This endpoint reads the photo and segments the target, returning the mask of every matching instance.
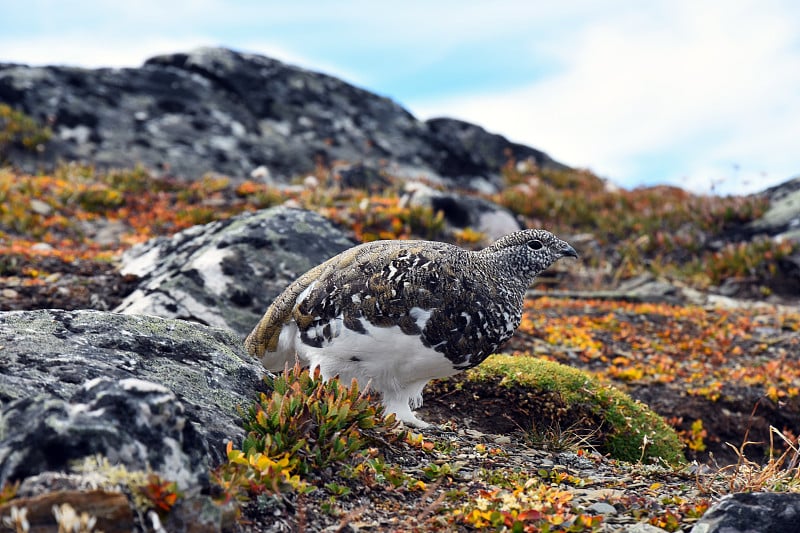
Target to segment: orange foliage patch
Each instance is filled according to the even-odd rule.
[[[689,384],[689,394],[701,394],[715,401],[723,394],[724,384],[758,386],[771,398],[776,399],[797,396],[800,389],[800,337],[796,333],[799,313],[767,314],[753,310],[713,309],[697,306],[589,300],[566,300],[546,297],[527,301],[522,322],[519,329],[521,335],[541,340],[549,345],[548,352],[553,358],[569,363],[577,359],[586,367],[602,378],[639,384],[672,382],[681,379]]]

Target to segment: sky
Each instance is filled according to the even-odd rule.
[[[747,194],[800,175],[800,5],[796,0],[585,0],[405,1],[141,0],[134,2],[104,1],[0,0],[0,62],[107,67],[138,66],[154,55],[191,50],[200,46],[221,46],[265,55],[311,70],[327,73],[397,101],[420,119],[447,116],[473,122],[513,140],[541,150],[567,165],[588,169],[625,188],[668,183],[702,194]]]

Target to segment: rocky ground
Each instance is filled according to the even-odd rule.
[[[718,399],[706,394],[687,394],[692,380],[649,383],[617,377],[616,384],[683,428],[686,441],[703,444],[687,448],[687,455],[701,462],[677,470],[666,465],[625,464],[607,458],[591,447],[591,428],[572,428],[536,435],[528,413],[515,408],[509,397],[489,390],[432,387],[427,393],[421,416],[437,424],[439,429],[422,431],[413,445],[403,442],[380,447],[388,460],[399,468],[397,478],[423,480],[415,487],[401,480],[396,487],[384,480],[368,483],[361,477],[344,475],[339,469],[321,473],[317,485],[334,484],[335,489],[320,489],[304,495],[291,494],[257,498],[245,506],[239,531],[471,530],[475,527],[489,527],[506,510],[518,504],[528,508],[537,497],[548,509],[547,520],[589,521],[586,530],[617,531],[643,522],[669,530],[687,530],[720,495],[738,490],[759,488],[752,469],[764,468],[770,423],[781,429],[797,426],[796,398],[781,398],[775,402],[751,388],[728,383]],[[48,282],[30,285],[12,277],[2,277],[1,310],[48,308],[77,309],[87,308],[112,309],[136,287],[136,277],[120,275],[113,264],[53,261],[30,263],[30,268],[47,266]],[[524,324],[506,350],[524,349],[580,367],[597,370],[603,363],[600,357],[581,357],[585,350],[538,342],[530,335],[534,326]],[[752,352],[753,345],[768,344],[773,353],[797,352],[797,322],[786,321],[784,331],[762,323],[762,329],[733,339],[730,350],[738,343]],[[578,307],[582,316],[604,316],[610,304],[594,300],[559,300],[535,298],[529,302],[557,324],[556,318],[568,320]],[[657,341],[663,331],[651,327],[666,318],[654,311],[638,324],[638,333]],[[747,439],[762,443],[748,448],[745,463],[726,442],[738,447]],[[675,318],[675,328],[703,327],[695,318],[685,321]],[[626,348],[617,337],[604,339],[621,354]],[[691,434],[691,421],[704,420],[701,433]],[[549,481],[550,493],[539,489],[541,480]],[[581,324],[571,323],[572,331],[580,331]],[[480,502],[464,506],[463,501]]]
[[[676,373],[669,378],[640,376],[637,380],[636,360],[631,359],[610,364],[611,354],[629,354],[630,344],[598,328],[590,332],[603,340],[604,354],[585,356],[585,350],[567,338],[552,343],[542,342],[525,324],[504,348],[506,352],[534,350],[537,355],[603,374],[610,366],[619,370],[611,379],[615,385],[650,406],[688,436],[693,421],[702,420],[703,449],[687,449],[688,456],[705,464],[723,466],[737,462],[738,456],[729,444],[739,447],[747,438],[755,444],[749,446],[749,456],[756,461],[767,456],[771,425],[790,432],[800,420],[800,404],[795,393],[780,392],[780,396],[770,397],[764,383],[794,383],[800,323],[789,307],[754,306],[742,300],[743,310],[723,312],[708,319],[719,322],[749,321],[751,316],[759,322],[746,331],[731,331],[724,350],[741,354],[734,358],[716,352],[707,361],[697,357],[689,362],[697,367],[690,372],[682,368],[663,371]],[[15,269],[38,268],[50,273],[44,283],[30,284],[17,277],[0,277],[0,311],[43,309],[115,309],[138,285],[138,277],[131,275],[122,275],[114,264],[77,260],[69,264],[57,259],[27,259],[19,255]],[[679,329],[684,336],[702,336],[705,325],[698,322],[698,316],[681,317],[684,306],[667,306],[648,315],[641,313],[633,324],[639,338],[635,342],[656,342],[669,338],[672,329]],[[601,316],[617,307],[622,319],[633,310],[624,310],[625,302],[614,304],[593,299],[573,300],[548,300],[543,316],[552,324],[560,324],[567,330],[576,331],[575,316]],[[458,402],[452,407],[465,419],[474,420],[472,427],[486,433],[496,433],[499,426],[507,432],[515,416],[512,408],[501,422],[480,413],[493,412],[485,401],[473,406],[471,402]],[[747,371],[775,359],[785,361],[785,367],[776,368],[773,382],[769,376],[757,379]],[[772,314],[781,315],[780,308],[789,319],[773,323],[769,318]],[[730,372],[750,380],[748,384],[724,377]],[[646,359],[654,355],[651,350],[644,352],[638,364],[647,365]],[[527,304],[532,314],[537,306],[537,298]],[[445,420],[447,409],[442,409],[437,415]],[[697,349],[708,350],[718,347],[702,345]],[[632,365],[627,376],[625,365]],[[757,346],[765,347],[760,351],[753,349]]]
[[[777,460],[798,425],[797,357],[800,322],[789,295],[772,294],[769,305],[757,297],[769,289],[757,279],[738,278],[738,291],[751,299],[733,299],[647,274],[630,276],[603,290],[609,276],[603,253],[615,259],[619,245],[598,246],[596,237],[576,235],[574,240],[584,254],[580,263],[553,269],[530,296],[521,328],[504,350],[529,353],[589,371],[652,407],[680,432],[687,456],[699,463],[682,468],[612,461],[594,448],[591,425],[535,428],[534,415],[519,407],[509,395],[490,390],[427,390],[423,416],[439,423],[445,431],[424,432],[417,440],[378,444],[392,471],[355,474],[345,466],[320,472],[312,493],[287,492],[276,496],[261,495],[245,505],[239,527],[246,531],[335,530],[347,528],[367,530],[494,529],[516,508],[545,510],[523,516],[531,524],[574,525],[576,530],[624,530],[628,525],[645,523],[670,531],[687,530],[720,495],[743,491],[785,491],[797,484],[796,468]],[[96,228],[131,227],[140,233],[156,227],[188,229],[175,235],[173,229],[121,260],[119,253],[93,253],[94,244],[74,245],[88,235],[65,223],[62,236],[45,243],[34,241],[37,229],[52,219],[29,220],[29,238],[7,244],[0,260],[0,310],[59,308],[113,310],[131,303],[147,314],[205,321],[244,336],[279,289],[307,268],[369,234],[394,238],[431,230],[442,222],[420,210],[411,217],[401,198],[360,198],[324,212],[331,218],[284,207],[242,213],[241,197],[254,198],[254,209],[276,201],[312,206],[344,193],[303,189],[288,198],[254,186],[235,188],[215,181],[194,185],[156,182],[135,174],[100,179],[129,180],[121,207],[113,187],[101,188],[103,196],[85,198]],[[49,193],[50,215],[63,209],[62,221],[88,216],[59,199],[81,197],[81,182],[30,177],[31,188]],[[216,212],[234,206],[220,221],[197,227],[213,199]],[[22,211],[37,206],[26,189],[16,201]],[[119,273],[120,264],[137,265],[143,278]],[[174,522],[193,513],[186,503],[169,515]],[[208,309],[169,304],[183,301],[208,302]],[[107,219],[97,215],[100,201],[111,204]],[[186,199],[201,202],[192,218],[178,216],[193,209]],[[296,244],[310,242],[307,232],[315,234],[315,250]],[[305,234],[286,237],[287,228],[304,228]],[[148,200],[138,191],[141,184],[154,191]],[[456,229],[451,235],[464,239],[470,232]],[[241,287],[216,295],[215,287]],[[8,183],[20,183],[20,176],[10,175]],[[769,459],[770,442],[776,455]]]
[[[692,468],[677,472],[667,467],[620,464],[589,451],[547,450],[506,432],[486,433],[470,428],[471,421],[436,418],[435,407],[426,411],[429,420],[444,423],[444,429],[422,431],[424,447],[399,446],[388,454],[404,475],[425,480],[416,487],[378,483],[372,486],[360,479],[350,480],[337,476],[335,482],[349,488],[347,496],[332,496],[330,491],[319,490],[303,496],[292,496],[285,502],[263,499],[248,505],[242,531],[291,531],[306,528],[310,531],[470,531],[483,528],[492,529],[491,510],[518,508],[537,501],[550,517],[539,522],[539,527],[550,519],[557,524],[581,520],[600,531],[618,531],[649,520],[661,526],[680,521],[684,528],[690,527],[705,510],[713,498],[710,492],[702,493],[696,478],[698,471]],[[476,507],[458,504],[468,500],[479,501]],[[549,482],[547,491],[537,487],[540,481]],[[476,418],[481,418],[481,407],[475,407]],[[465,406],[459,414],[471,411]]]

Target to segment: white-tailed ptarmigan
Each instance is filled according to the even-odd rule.
[[[403,423],[422,428],[428,426],[411,411],[422,404],[422,390],[428,381],[452,375],[479,364],[511,336],[520,323],[524,294],[537,275],[563,256],[578,257],[575,249],[546,230],[530,229],[508,234],[480,251],[468,251],[447,243],[417,240],[375,241],[349,249],[305,273],[280,294],[244,342],[248,353],[260,359],[268,370],[279,371],[299,360],[302,366],[319,367],[324,380],[337,376],[347,385],[354,377],[362,387],[367,385],[381,393],[387,413],[394,413]]]

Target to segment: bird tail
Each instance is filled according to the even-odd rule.
[[[268,343],[264,340],[266,336],[261,329],[263,321],[252,331],[245,341],[244,345],[248,353],[260,360],[266,369],[272,371],[283,371],[287,365],[292,368],[297,360],[297,353],[295,345],[297,330],[297,325],[293,321],[287,324],[277,332],[273,333],[274,343]]]

